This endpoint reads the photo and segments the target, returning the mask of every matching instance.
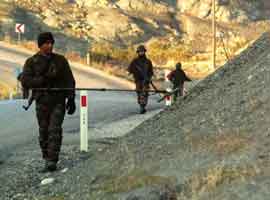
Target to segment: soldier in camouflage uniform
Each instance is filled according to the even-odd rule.
[[[28,59],[25,63],[22,74],[20,78],[23,88],[32,89],[32,93],[33,97],[36,102],[36,115],[39,127],[39,141],[42,152],[43,158],[45,161],[45,167],[42,172],[52,171],[56,170],[56,166],[58,161],[62,140],[62,125],[66,110],[68,114],[72,114],[76,111],[75,100],[75,90],[49,91],[38,90],[37,88],[75,88],[75,81],[70,67],[65,57],[61,55],[52,52],[54,43],[53,35],[49,32],[39,34],[38,41],[39,52]]]
[[[151,60],[149,60],[146,56],[146,50],[144,46],[140,45],[137,49],[137,51],[138,57],[134,59],[131,63],[128,68],[129,73],[133,75],[135,81],[137,93],[137,97],[138,103],[140,106],[140,113],[143,114],[146,112],[146,108],[145,108],[148,102],[148,95],[149,85],[151,81],[153,74],[153,68]]]
[[[181,63],[177,63],[175,67],[175,70],[171,71],[167,76],[167,77],[173,84],[173,90],[175,91],[173,97],[174,103],[177,100],[178,96],[184,96],[184,83],[187,81],[192,81],[185,73],[182,68],[182,64]]]

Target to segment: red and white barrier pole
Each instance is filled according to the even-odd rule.
[[[172,104],[172,95],[168,95],[167,97],[166,95],[165,102],[166,107],[167,106],[171,106]],[[171,94],[172,90],[171,88],[167,88],[166,90],[169,94],[170,92]]]
[[[80,150],[83,151],[87,152],[88,150],[88,96],[87,91],[83,90],[80,93]]]

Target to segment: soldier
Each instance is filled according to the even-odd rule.
[[[138,104],[140,105],[140,113],[143,114],[146,112],[146,108],[145,108],[148,102],[148,95],[149,85],[151,81],[153,74],[153,68],[151,60],[149,60],[146,56],[146,50],[144,46],[140,45],[137,49],[137,51],[138,57],[134,59],[131,63],[128,68],[129,73],[133,75],[136,86]]]
[[[72,114],[76,111],[75,98],[75,90],[72,90],[75,86],[75,81],[70,67],[68,62],[64,56],[54,53],[53,52],[54,38],[51,32],[40,33],[38,37],[38,41],[39,52],[27,59],[24,65],[22,75],[19,77],[23,88],[32,89],[32,96],[36,103],[36,115],[39,127],[39,142],[43,158],[45,161],[45,167],[41,172],[56,171],[62,140],[62,125],[66,110],[68,114]],[[49,87],[58,88],[72,88],[70,90],[54,91],[38,90],[38,88],[51,88]]]
[[[184,82],[186,81],[190,81],[192,80],[188,78],[185,73],[182,69],[182,65],[181,63],[177,63],[176,66],[175,70],[174,70],[168,74],[167,78],[173,83],[174,96],[173,97],[175,102],[178,96],[183,96],[184,94]]]

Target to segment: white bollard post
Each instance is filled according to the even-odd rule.
[[[90,53],[88,52],[86,56],[86,59],[87,65],[90,65]]]
[[[13,92],[12,90],[9,94],[9,100],[13,100]]]
[[[167,92],[172,92],[172,89],[170,87],[170,82],[167,76],[168,76],[168,75],[171,71],[167,69],[165,69],[164,72],[165,78],[164,76],[165,83],[165,85],[164,83]],[[172,104],[172,96],[170,95],[171,96],[167,96],[165,99],[165,105],[167,106],[171,106]]]
[[[88,150],[88,96],[87,91],[84,91],[84,90],[80,92],[80,150],[83,151],[87,152]]]
[[[164,76],[164,79],[167,84],[169,81],[169,79],[167,77],[170,72],[170,70],[166,69],[164,71],[165,78]]]

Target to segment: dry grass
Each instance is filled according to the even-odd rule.
[[[21,46],[27,49],[34,51],[38,51],[37,44],[36,46],[36,42],[32,41],[23,41],[21,44]]]
[[[12,91],[13,99],[17,99],[22,97],[22,95],[21,91],[19,91],[17,92],[16,88],[13,88],[6,84],[2,82],[0,82],[0,100],[8,99],[10,98],[10,94]]]
[[[9,98],[9,94],[10,88],[6,85],[2,83],[0,83],[0,101],[1,99],[5,99]]]
[[[109,43],[94,43],[91,48],[91,60],[94,62],[102,62],[102,63],[110,61],[117,61],[121,63],[129,63],[135,56],[135,47],[130,45],[129,47],[125,48],[121,48]]]
[[[63,196],[51,197],[51,198],[48,198],[46,200],[65,200],[65,198]],[[45,200],[45,199],[44,200]]]
[[[172,42],[169,40],[160,38],[160,39],[154,41],[149,44],[148,49],[149,54],[152,60],[159,65],[163,65],[167,63],[170,60],[181,61],[185,61],[191,59],[192,56],[194,56],[191,49],[188,45],[181,42]]]
[[[212,136],[202,136],[198,135],[194,136],[188,136],[187,139],[187,143],[189,143],[194,151],[201,152],[201,151],[214,152],[221,156],[230,154],[235,153],[248,146],[250,146],[253,141],[252,138],[246,137],[248,136],[241,135],[237,133],[236,134],[232,133],[221,133],[223,134],[219,134]]]
[[[254,177],[260,173],[259,169],[253,166],[240,166],[242,167],[237,166],[233,167],[225,166],[225,165],[221,163],[222,164],[216,165],[211,167],[205,171],[200,171],[195,173],[188,179],[184,185],[185,189],[182,194],[181,192],[181,196],[184,199],[188,198],[189,199],[196,199],[202,194],[206,192],[210,192],[217,188],[219,186],[226,183],[230,183],[237,180],[245,182],[248,178]]]
[[[144,173],[135,171],[133,172],[132,172],[127,175],[119,177],[115,177],[107,181],[103,184],[102,190],[108,193],[112,193],[127,192],[136,189],[149,186],[156,186],[154,185],[160,186],[175,185],[176,180],[172,177],[152,176],[146,174],[148,173]]]
[[[9,15],[9,13],[11,10],[11,8],[10,3],[1,1],[0,4],[0,17],[4,17]]]

